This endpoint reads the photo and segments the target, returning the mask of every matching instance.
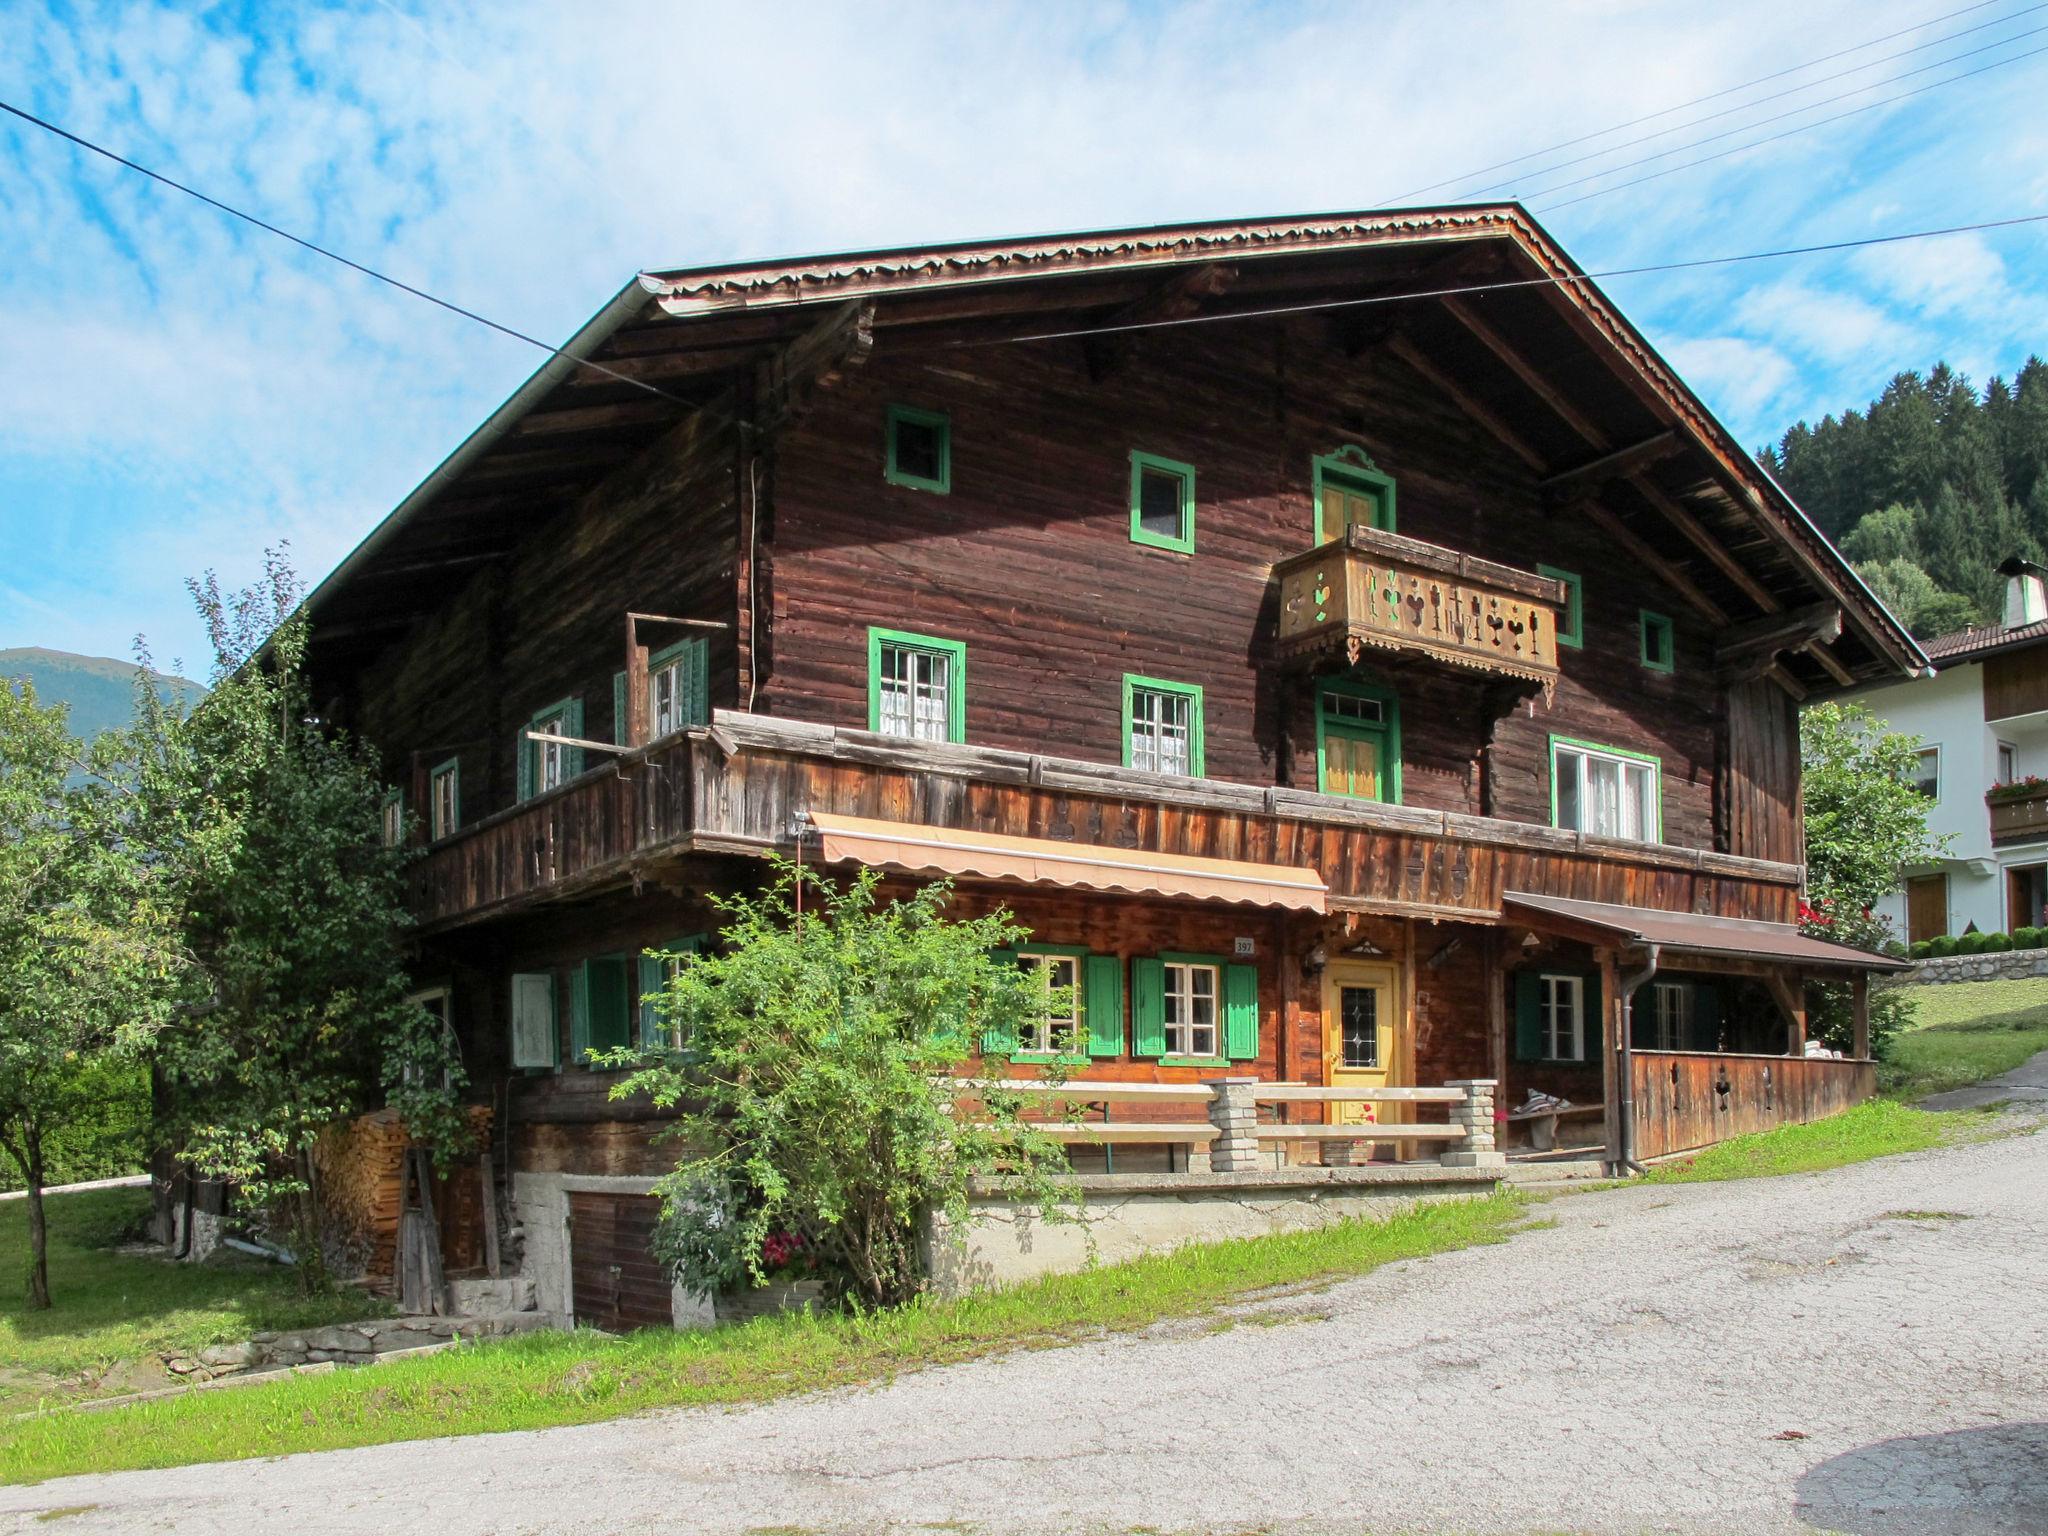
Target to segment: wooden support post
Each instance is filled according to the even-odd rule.
[[[637,616],[630,614],[626,617],[625,719],[622,723],[621,740],[623,745],[635,748],[645,745],[650,738],[648,671],[649,649],[640,639]]]
[[[499,1278],[501,1274],[501,1258],[498,1228],[498,1213],[494,1178],[489,1152],[479,1154],[477,1165],[482,1206],[482,1219],[486,1267],[489,1278]]]
[[[1503,930],[1494,928],[1486,930],[1482,950],[1482,973],[1486,989],[1486,1013],[1492,1075],[1503,1092],[1507,1088],[1508,1036],[1506,1014],[1505,981],[1501,961],[1505,938]]]
[[[1601,977],[1600,1048],[1605,1113],[1603,1119],[1606,1152],[1609,1160],[1619,1157],[1622,1145],[1620,1062],[1618,1018],[1621,1005],[1619,968],[1615,951],[1607,946],[1594,949]]]
[[[1869,973],[1859,972],[1853,976],[1851,983],[1853,1034],[1852,1056],[1857,1060],[1870,1060],[1869,993]]]

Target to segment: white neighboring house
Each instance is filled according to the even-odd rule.
[[[1901,884],[1877,908],[1902,936],[1915,941],[1975,929],[1990,932],[2043,924],[2048,887],[2048,587],[2048,569],[2017,559],[1999,566],[2007,585],[2002,623],[1969,628],[1922,644],[1934,668],[1932,675],[1858,691],[1853,697],[1894,730],[1923,739],[1918,782],[1934,802],[1928,830],[1952,837],[1944,858],[1902,870]],[[2045,782],[2027,787],[2030,776]]]

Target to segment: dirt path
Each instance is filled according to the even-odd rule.
[[[1792,1533],[1823,1529],[1877,1536],[2048,1531],[2048,1134],[2031,1134],[1814,1175],[1727,1185],[1634,1188],[1558,1199],[1542,1211],[1556,1226],[1248,1310],[1232,1326],[1186,1323],[1139,1336],[932,1371],[885,1385],[733,1412],[687,1411],[604,1425],[0,1489],[0,1528],[100,1532],[703,1532],[1372,1532]],[[94,1507],[43,1526],[37,1512]]]

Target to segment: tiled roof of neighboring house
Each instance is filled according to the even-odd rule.
[[[2048,619],[2010,628],[1997,625],[1980,625],[1922,642],[1922,649],[1937,666],[1975,659],[1996,652],[2048,640]]]

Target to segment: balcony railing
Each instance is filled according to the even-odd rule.
[[[1557,631],[1566,596],[1562,582],[1398,535],[1353,525],[1344,537],[1275,565],[1280,588],[1279,649],[1284,658],[1341,654],[1354,664],[1370,649],[1430,657],[1453,665],[1553,687],[1558,674]]]
[[[1995,789],[1987,793],[1991,840],[1995,845],[2048,839],[2048,782],[2023,788]]]

